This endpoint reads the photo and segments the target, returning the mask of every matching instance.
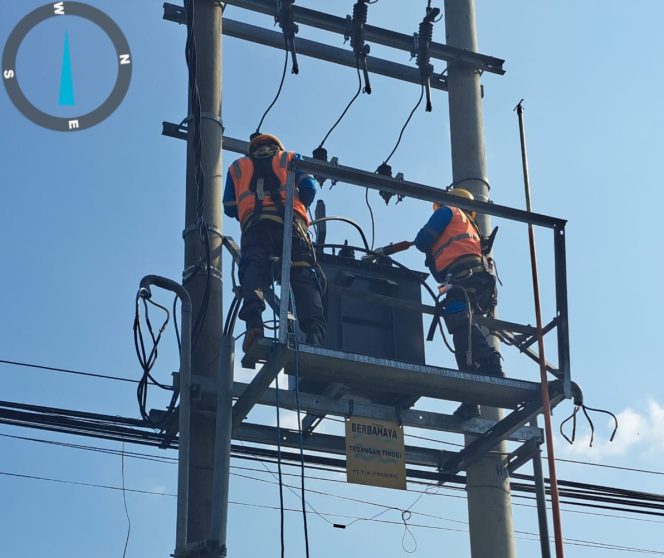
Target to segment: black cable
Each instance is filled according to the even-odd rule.
[[[120,377],[97,373],[86,372],[63,368],[54,367],[23,362],[1,359],[0,364],[6,364],[50,371],[59,372],[82,376],[120,381],[133,383],[137,383],[140,381],[130,378]]]
[[[404,132],[417,109],[420,105],[423,99],[425,89],[424,87],[424,83],[422,83],[421,88],[421,92],[419,98],[417,102],[409,114],[409,115],[401,129],[399,134],[398,139],[394,147],[388,156],[383,162],[382,164],[385,165],[387,164],[397,149],[402,139]]]
[[[304,445],[301,418],[301,412],[299,390],[300,371],[299,370],[300,363],[299,344],[295,335],[293,335],[293,340],[295,347],[295,387],[296,407],[299,437],[301,485],[301,499],[303,520],[305,543],[306,557],[309,558],[309,544],[305,494],[305,475],[304,452]],[[277,392],[280,386],[277,385]]]
[[[430,295],[435,304],[437,296],[429,285],[422,279],[418,273],[388,256],[378,254],[380,258],[388,261],[397,267],[412,274]],[[375,254],[371,251],[360,247],[354,246],[335,244],[326,244],[318,245],[322,248],[335,248],[339,249],[344,248],[355,250],[369,254]]]
[[[614,439],[617,432],[618,426],[618,422],[617,418],[615,414],[607,410],[597,409],[584,404],[582,407],[584,408],[584,412],[587,410],[607,414],[612,417],[615,423],[614,429],[609,440],[611,443]],[[587,412],[586,415],[587,417]]]
[[[173,319],[176,338],[177,342],[178,350],[179,355],[181,351],[181,341],[180,334],[177,317],[177,303],[179,299],[179,295],[175,294],[172,309]]]
[[[339,117],[326,134],[322,140],[319,145],[319,149],[323,147],[324,143],[332,132],[341,121],[351,106],[361,93],[362,89],[362,84],[359,65],[359,57],[356,56],[356,66],[358,81],[359,82],[357,91],[350,101],[344,109]]]
[[[137,398],[142,418],[152,426],[161,429],[174,412],[179,392],[173,392],[165,414],[161,420],[155,423],[150,417],[147,408],[147,396],[149,381],[165,390],[173,391],[171,387],[160,383],[152,376],[151,371],[157,359],[159,342],[170,318],[170,314],[167,308],[142,295],[140,290],[136,297],[134,322],[133,329],[136,354],[143,372],[137,387]],[[149,316],[148,303],[162,310],[165,314],[164,320],[156,336],[155,336]],[[145,320],[152,343],[152,347],[148,355],[146,351],[141,325],[140,306],[142,302],[145,312]]]
[[[122,442],[121,459],[122,490],[124,509],[128,524],[126,538],[124,546],[123,554],[123,558],[125,558],[131,531],[131,520],[128,511],[127,507],[126,492],[125,482],[124,461],[124,442]]]
[[[196,216],[199,236],[204,249],[202,260],[195,265],[194,269],[184,282],[194,277],[198,270],[203,264],[206,277],[205,286],[200,305],[195,317],[192,329],[192,347],[196,346],[206,319],[210,297],[212,277],[211,256],[208,227],[203,214],[205,194],[205,181],[202,164],[202,141],[200,129],[201,125],[201,106],[197,80],[197,52],[195,35],[193,30],[195,4],[194,0],[185,0],[185,10],[187,30],[187,37],[185,49],[185,57],[188,68],[189,93],[192,113],[192,143],[194,158],[194,181],[197,194]]]
[[[565,543],[571,546],[577,546],[627,552],[646,553],[664,555],[664,552],[656,550],[639,548],[594,541],[588,541],[580,539],[565,539]],[[51,478],[47,477],[6,472],[0,470],[0,475],[31,480],[37,480],[72,485],[121,491],[121,487]],[[418,524],[411,524],[412,527],[416,527],[443,531],[467,533],[466,529],[458,529],[436,525]],[[403,525],[403,521],[394,521],[343,516],[336,514],[327,514],[323,512],[318,512],[322,515],[328,515],[395,525]],[[176,494],[136,489],[125,488],[125,492],[129,492],[166,497],[176,497]],[[277,510],[277,507],[260,504],[232,501],[228,502],[233,505],[244,505],[259,508]],[[538,534],[525,531],[515,531],[519,534],[536,537],[528,540],[539,540]],[[284,511],[301,513],[299,509],[284,508]]]
[[[559,429],[560,433],[563,437],[570,445],[574,443],[576,432],[576,416],[579,410],[579,406],[575,404],[572,414],[567,418],[560,423]],[[566,435],[563,430],[564,425],[570,420],[572,420],[572,429],[571,438]]]
[[[285,56],[283,69],[281,78],[277,92],[274,98],[268,107],[263,114],[256,129],[255,133],[258,134],[265,118],[274,105],[278,99],[281,93],[285,78],[287,67],[289,51],[288,42],[285,38]]]
[[[282,458],[281,443],[280,410],[279,383],[278,374],[275,377],[275,397],[277,445],[277,463],[280,509],[280,540],[281,558],[285,558],[285,533],[284,510],[282,467],[281,458]],[[271,284],[274,284],[274,263],[270,266],[271,280]],[[273,307],[273,322],[277,323],[276,311]],[[277,329],[275,328],[273,335],[273,340],[277,342]],[[289,296],[287,292],[285,296]]]
[[[35,438],[9,435],[0,433],[1,437],[42,443],[76,449],[116,455],[120,455],[120,451],[101,447],[80,445]],[[388,511],[393,510],[402,511],[398,508],[387,506],[374,502],[359,500],[331,494],[319,491],[312,491],[318,494],[349,500],[385,508],[382,512],[369,518],[358,518],[345,526],[351,525],[360,520],[370,520]],[[439,494],[437,489],[454,490],[461,490],[456,488],[413,481],[417,484],[423,484],[427,487],[407,509],[411,510],[424,494],[454,497],[448,494]],[[125,456],[137,459],[144,459],[171,464],[177,464],[177,458],[170,458],[134,452],[125,452]],[[584,515],[589,515],[653,523],[664,523],[661,521],[604,514],[567,509],[566,512]],[[275,474],[266,467],[265,463],[276,463],[271,460],[262,458],[253,453],[253,457],[235,455],[234,458],[259,462],[269,474],[276,478]],[[319,477],[311,477],[312,479],[329,482],[336,482],[346,484],[346,482],[338,479]],[[464,522],[417,512],[412,512],[418,515],[462,523]],[[307,468],[316,469],[321,469],[327,472],[337,472],[336,469],[328,467],[318,467],[307,464]],[[230,468],[258,472],[262,472],[257,469],[245,468],[235,465]],[[333,523],[320,515],[308,502],[307,504],[311,510],[329,523]],[[242,446],[251,453],[252,448],[241,442]],[[283,485],[297,495],[290,485]],[[514,497],[532,499],[534,498],[518,495]],[[536,507],[518,503],[514,504],[528,507]],[[648,473],[663,474],[659,472],[644,471]],[[581,462],[581,464],[593,465],[597,464]],[[300,476],[293,474],[284,474],[288,476]],[[579,503],[571,503],[575,505],[583,505]],[[241,475],[245,478],[255,478]],[[428,489],[434,488],[435,492]]]
[[[375,225],[374,214],[368,198],[369,189],[368,186],[365,190],[365,202],[369,210],[371,223],[371,231],[372,235],[371,236],[372,239],[371,244],[371,250],[375,249],[374,248],[375,236]]]
[[[359,224],[352,220],[348,218],[336,216],[327,216],[314,220],[311,224],[319,223],[325,221],[339,221],[344,222],[351,225],[357,229],[361,237],[366,250],[371,251],[364,232]],[[323,244],[318,246],[324,246]]]

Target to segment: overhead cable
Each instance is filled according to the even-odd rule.
[[[281,93],[285,79],[286,72],[288,60],[288,48],[286,48],[284,63],[281,77],[277,92],[274,98],[263,114],[254,133],[255,134],[259,134],[262,125],[265,118],[277,101]]]
[[[571,546],[576,546],[593,548],[664,556],[664,551],[653,549],[648,549],[622,545],[618,545],[602,542],[577,539],[565,539],[565,543]],[[0,471],[0,475],[31,480],[36,480],[111,490],[121,491],[122,487],[52,478],[42,476],[22,474]],[[356,519],[386,524],[403,525],[403,521],[395,521],[347,516],[323,512],[319,512],[320,515],[343,517],[350,519]],[[451,532],[467,533],[467,529],[462,529],[424,524],[410,524],[410,527],[414,527]],[[126,492],[166,497],[176,497],[176,494],[138,489],[125,488]],[[279,510],[280,508],[263,504],[233,501],[228,504],[241,505],[273,510]],[[537,534],[525,531],[516,531],[516,533],[534,538],[516,537],[524,540],[539,540]],[[300,513],[300,509],[284,508],[284,511]]]

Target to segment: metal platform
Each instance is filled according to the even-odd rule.
[[[261,339],[253,344],[242,360],[243,367],[261,367],[250,384],[234,384],[234,390],[237,400],[233,408],[233,430],[235,438],[258,443],[269,443],[275,436],[274,428],[248,424],[243,421],[256,404],[276,405],[276,391],[268,387],[283,368],[288,373],[331,383],[341,383],[349,388],[343,399],[316,394],[299,393],[300,410],[322,416],[329,414],[340,416],[357,415],[398,421],[403,425],[463,433],[478,437],[457,453],[413,447],[407,448],[406,462],[414,465],[429,466],[451,475],[457,474],[505,440],[525,442],[507,458],[511,469],[515,469],[539,451],[542,435],[540,429],[524,426],[542,412],[540,383],[470,373],[451,369],[374,357],[303,344],[294,347],[280,344],[275,340]],[[373,403],[368,395],[383,399],[387,395],[400,395],[414,400],[423,397],[501,407],[513,410],[498,422],[479,419],[463,420],[453,416]],[[344,437],[309,433],[303,444],[305,450],[343,453]],[[562,381],[554,381],[548,385],[552,406],[565,399]],[[294,393],[282,392],[279,405],[292,409],[297,409]],[[300,444],[296,433],[283,430],[281,438],[285,446]]]
[[[339,351],[299,343],[300,377],[345,384],[359,394],[396,394],[415,398],[426,397],[514,409],[540,395],[540,383],[465,372],[452,369],[399,361]],[[244,367],[254,368],[256,363],[268,363],[279,350],[272,340],[262,339],[255,343],[241,361]],[[295,374],[295,348],[286,348],[284,364],[286,373]]]

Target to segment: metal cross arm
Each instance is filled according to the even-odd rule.
[[[224,17],[223,30],[223,35],[279,49],[284,49],[284,37],[282,33]],[[299,37],[294,37],[293,46],[298,54],[348,67],[355,68],[357,63],[355,55],[352,51]],[[380,58],[368,56],[367,63],[371,68],[372,73],[420,85],[421,79],[418,70],[407,65]],[[166,3],[164,7],[164,19],[178,23],[185,23],[184,8]],[[432,76],[431,87],[438,90],[447,90],[447,78],[443,75],[437,74]]]
[[[501,75],[506,72],[503,68],[504,60],[463,49],[453,47],[440,43],[431,43],[430,52],[432,57],[449,62],[462,63],[476,68],[480,70]],[[298,23],[342,35],[347,34],[347,23],[345,18],[328,14],[299,6],[293,6],[294,20]],[[368,41],[390,47],[410,53],[412,49],[413,36],[369,25],[364,25],[364,38]],[[271,0],[227,0],[226,4],[269,15],[273,15],[274,5]]]
[[[457,207],[520,222],[561,230],[565,228],[566,220],[537,213],[513,208],[493,203],[467,199],[452,195],[436,187],[379,175],[373,172],[366,171],[302,156],[297,162],[298,169],[309,174],[317,175],[347,183],[378,190],[385,190],[389,192],[427,201],[453,205]],[[223,141],[224,150],[243,154],[247,154],[248,142],[235,138],[224,136]]]

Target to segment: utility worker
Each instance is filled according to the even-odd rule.
[[[263,336],[262,312],[265,308],[264,291],[280,274],[281,266],[275,262],[281,255],[283,243],[283,222],[288,168],[299,155],[286,151],[278,138],[269,134],[253,134],[250,142],[248,155],[233,162],[228,171],[223,199],[225,215],[240,220],[241,230],[241,258],[239,266],[239,275],[244,302],[239,316],[247,325],[243,347],[245,352],[256,339]],[[292,255],[291,286],[294,293],[299,327],[306,335],[306,343],[321,345],[325,332],[325,322],[321,297],[321,289],[314,252],[307,231],[309,224],[307,210],[316,195],[316,182],[313,176],[295,171],[294,211],[292,237]]]
[[[483,237],[475,221],[475,212],[434,203],[434,213],[415,238],[415,246],[427,256],[425,262],[434,278],[441,283],[441,291],[446,293],[442,306],[442,313],[448,330],[452,336],[456,359],[459,369],[504,377],[499,352],[489,344],[479,327],[472,319],[473,314],[487,315],[492,313],[497,301],[496,281],[492,259],[483,252]],[[479,415],[479,406],[463,403],[454,414],[465,418]],[[472,201],[475,197],[467,190],[455,187],[449,193]]]

